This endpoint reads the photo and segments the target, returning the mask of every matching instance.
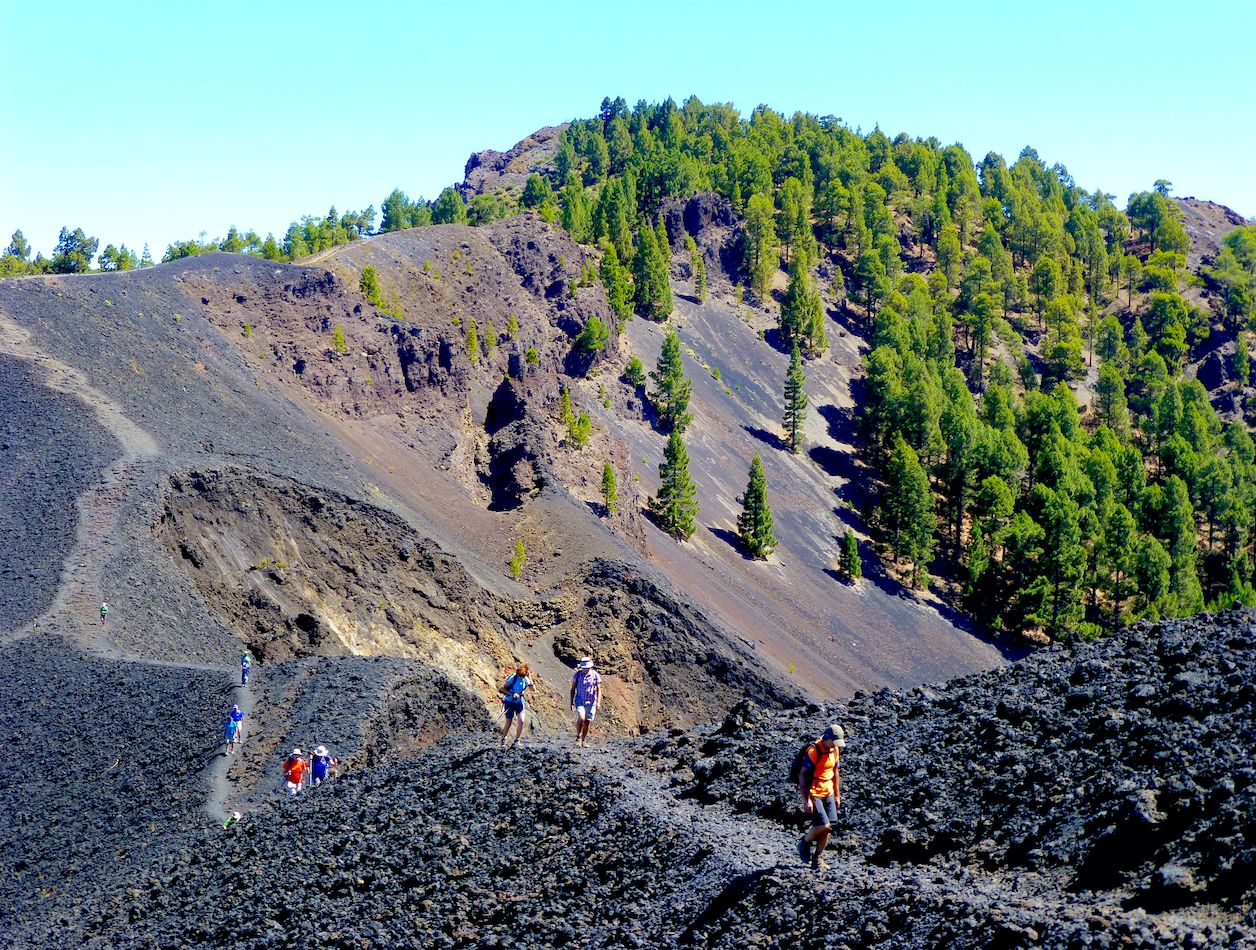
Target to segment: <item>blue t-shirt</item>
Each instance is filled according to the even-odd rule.
[[[238,725],[242,721],[245,715],[243,711],[239,710],[234,710],[230,715],[231,720]]]
[[[515,674],[506,681],[503,702],[509,705],[522,705],[526,689],[532,684],[529,678]]]
[[[312,769],[314,778],[321,780],[326,779],[331,760],[331,756],[314,756],[312,763]]]

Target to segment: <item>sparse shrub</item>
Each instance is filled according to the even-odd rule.
[[[587,445],[592,429],[592,422],[587,412],[582,411],[569,427],[569,440],[574,448],[578,450],[582,449]]]
[[[242,330],[243,335],[246,339],[251,337],[252,333],[252,328],[250,324],[245,323]]]
[[[539,364],[540,357],[538,352],[535,347],[530,347],[525,354],[525,360],[527,364],[532,365]]]
[[[473,365],[479,365],[481,354],[479,339],[474,319],[468,319],[465,339],[468,357]]]
[[[643,364],[639,357],[634,355],[630,359],[625,367],[623,374],[624,380],[636,388],[644,386],[646,381],[646,375]]]
[[[516,316],[512,313],[508,316],[507,333],[509,337],[512,341],[517,341],[518,337],[518,322]]]
[[[710,372],[713,379],[717,380],[721,380],[721,370],[717,367],[713,367]]]
[[[432,270],[432,266],[430,260],[425,260],[423,264],[423,272],[426,274],[430,274]]]
[[[344,355],[349,352],[342,328],[340,324],[336,324],[333,328],[333,348],[336,353]]]
[[[491,320],[487,324],[484,341],[487,356],[491,361],[497,347],[497,333]]]
[[[520,579],[526,562],[526,552],[525,545],[522,539],[516,541],[514,553],[509,562],[510,572],[511,576],[516,579]]]

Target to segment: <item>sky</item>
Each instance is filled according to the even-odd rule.
[[[762,102],[780,111],[840,116],[850,126],[963,143],[977,160],[993,149],[1011,160],[1029,143],[1047,163],[1064,163],[1079,184],[1125,198],[1164,177],[1178,194],[1213,199],[1256,217],[1256,1],[1198,0],[1190,5],[1157,2],[938,2],[636,3],[336,3],[26,3],[7,5],[0,27],[0,55],[10,86],[0,101],[0,247],[20,227],[35,250],[50,253],[61,226],[80,227],[106,244],[149,245],[157,260],[172,240],[223,235],[231,225],[279,235],[299,216],[375,206],[395,187],[427,199],[461,178],[469,154],[487,148],[506,149],[539,127],[596,114],[603,96],[731,102],[746,114]]]

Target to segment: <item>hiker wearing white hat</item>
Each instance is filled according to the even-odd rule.
[[[325,746],[319,745],[314,749],[311,763],[312,787],[318,786],[328,780],[331,766],[338,764],[338,759],[331,756]]]
[[[592,658],[586,656],[579,660],[572,681],[570,693],[570,702],[572,710],[576,715],[576,746],[587,745],[589,728],[601,705],[600,674],[595,670]]]

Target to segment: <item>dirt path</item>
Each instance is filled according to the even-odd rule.
[[[236,691],[237,703],[246,716],[242,724],[242,737],[235,754],[230,756],[221,754],[215,756],[208,771],[209,777],[209,794],[206,804],[206,810],[217,822],[225,821],[232,810],[230,801],[234,787],[234,781],[230,776],[231,767],[239,761],[244,743],[250,739],[254,706],[254,697],[251,687],[243,686]]]
[[[140,466],[162,454],[151,435],[127,416],[120,407],[90,385],[81,372],[41,350],[32,340],[30,333],[0,311],[0,351],[39,367],[49,388],[82,401],[94,414],[97,421],[118,440],[124,454],[104,470],[102,480],[79,497],[76,543],[62,567],[58,589],[48,610],[3,637],[3,642],[14,642],[44,629],[66,635],[85,650],[108,659],[143,665],[229,673],[231,668],[186,662],[174,662],[135,657],[124,652],[110,639],[109,628],[123,621],[116,609],[110,621],[101,623],[98,611],[100,601],[111,599],[103,581],[103,565],[118,552],[122,502],[141,477]],[[226,817],[232,784],[228,772],[237,757],[217,756],[208,771],[209,792],[205,810],[219,822]],[[246,687],[239,690],[239,704],[249,718],[253,710],[253,693]]]
[[[78,500],[77,542],[62,568],[60,582],[53,603],[47,611],[5,636],[9,642],[26,637],[42,626],[56,626],[86,648],[102,654],[118,656],[107,640],[107,627],[99,622],[97,610],[100,601],[109,599],[102,580],[102,566],[116,550],[121,503],[127,491],[136,485],[136,467],[160,455],[159,447],[151,435],[125,415],[122,409],[94,388],[80,372],[35,346],[28,331],[0,312],[0,351],[23,360],[43,370],[45,384],[51,389],[78,399],[94,412],[97,422],[117,439],[123,450],[122,456],[106,469],[99,484],[85,492]]]

